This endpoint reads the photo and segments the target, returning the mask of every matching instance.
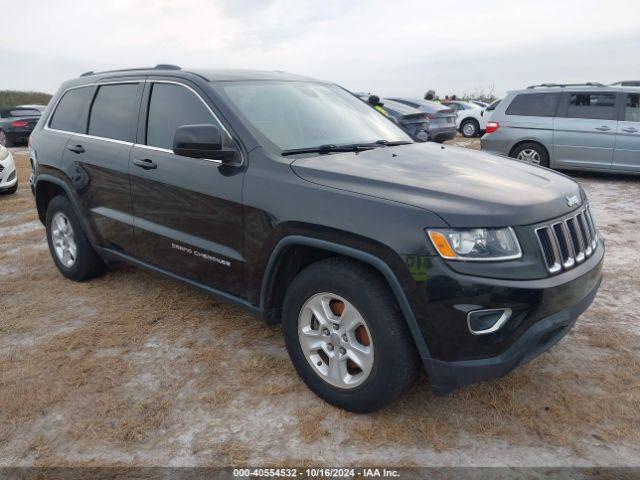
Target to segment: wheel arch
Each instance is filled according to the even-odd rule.
[[[534,143],[538,145],[544,149],[547,155],[547,157],[551,162],[551,157],[549,148],[543,142],[538,139],[532,138],[523,139],[518,141],[517,143],[513,145],[509,151],[509,157],[513,157],[515,151],[521,146],[527,143]]]
[[[282,268],[287,268],[287,262],[282,261],[288,248],[295,247],[309,248],[314,249],[319,259],[334,256],[340,256],[358,261],[371,267],[380,274],[390,289],[406,321],[417,349],[422,358],[430,358],[430,354],[413,311],[397,277],[389,266],[380,258],[372,254],[346,245],[334,243],[329,241],[300,235],[292,235],[283,238],[276,244],[269,258],[261,284],[260,299],[260,308],[267,322],[272,324],[278,323],[277,310],[273,310],[270,294],[270,290],[277,284],[278,276],[283,272]],[[283,296],[285,292],[279,292]]]
[[[56,196],[62,194],[66,196],[80,222],[82,229],[92,245],[96,246],[96,239],[88,225],[85,218],[80,209],[71,188],[62,180],[52,175],[44,174],[39,174],[34,182],[34,194],[38,216],[43,225],[46,223],[46,214],[47,208],[51,200]]]

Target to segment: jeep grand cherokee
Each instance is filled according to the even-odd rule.
[[[81,282],[100,275],[111,261],[124,261],[166,275],[245,308],[270,323],[281,323],[288,352],[301,378],[320,398],[348,410],[365,413],[385,406],[411,385],[423,366],[433,390],[439,394],[479,380],[500,376],[537,356],[561,339],[592,301],[600,284],[604,246],[596,228],[583,190],[570,178],[540,167],[471,150],[430,143],[415,143],[399,128],[345,90],[334,84],[277,72],[189,70],[164,65],[153,68],[85,74],[62,85],[32,135],[33,190],[40,220],[44,223],[53,260],[63,276]]]

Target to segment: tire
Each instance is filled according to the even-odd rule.
[[[480,130],[479,122],[474,119],[465,119],[461,124],[460,131],[464,137],[471,138],[475,137],[479,134]]]
[[[13,142],[9,139],[4,131],[0,130],[0,145],[8,148],[13,146]]]
[[[283,330],[286,346],[293,364],[303,381],[316,395],[334,406],[356,413],[372,412],[389,404],[415,382],[419,369],[419,358],[407,325],[387,285],[375,271],[356,262],[339,258],[331,258],[313,264],[298,274],[286,291],[283,308]],[[319,323],[317,332],[304,325],[308,318],[313,323],[317,316],[309,312],[308,306],[320,299],[326,300],[325,292],[332,300],[322,305],[328,305],[335,300],[343,304],[344,312],[331,312],[345,314],[352,306],[362,317],[348,316],[362,319],[363,323],[352,331],[343,328],[348,322],[347,317],[337,317],[340,327],[329,324],[330,336],[326,335]],[[344,375],[338,375],[340,385],[332,384],[331,377],[328,366],[338,358],[350,358],[354,351],[358,353],[364,350],[370,350],[369,362],[361,362],[370,366],[367,373],[350,359],[342,361]],[[305,349],[317,353],[307,354],[302,346],[305,327],[313,341],[325,342],[322,346]],[[344,385],[343,378],[349,378],[352,384],[348,386]],[[327,342],[339,344],[329,349]],[[350,349],[342,351],[343,346]]]
[[[50,251],[55,264],[64,277],[77,281],[87,281],[100,275],[105,271],[106,265],[97,254],[88,240],[71,204],[66,196],[58,195],[51,200],[46,212],[46,234]],[[70,253],[73,249],[60,246],[63,239],[69,244],[73,242],[75,246],[75,254]],[[60,255],[56,250],[55,244],[69,255]],[[60,222],[66,226],[60,229]]]
[[[541,144],[534,142],[525,142],[513,150],[510,156],[519,160],[549,168],[549,156],[547,151]]]

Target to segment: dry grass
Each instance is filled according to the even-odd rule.
[[[418,452],[456,452],[458,448],[502,442],[523,447],[562,449],[587,457],[591,443],[632,446],[640,443],[640,353],[637,333],[626,326],[639,322],[628,296],[638,301],[640,258],[607,265],[602,293],[574,330],[556,349],[503,379],[469,387],[442,398],[433,396],[424,381],[389,409],[370,415],[351,415],[318,401],[296,376],[285,353],[279,328],[266,326],[237,309],[191,289],[126,266],[115,267],[94,282],[74,283],[61,278],[50,259],[42,227],[23,227],[37,219],[26,181],[26,157],[17,154],[21,186],[17,195],[0,198],[0,229],[7,227],[0,256],[0,457],[1,464],[68,465],[168,464],[239,465],[249,461],[267,465],[330,463],[409,464]],[[634,223],[616,222],[621,233],[629,232]],[[636,199],[640,189],[633,183]]]

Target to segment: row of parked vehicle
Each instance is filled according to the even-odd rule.
[[[385,97],[381,101],[385,111],[416,141],[432,141],[440,143],[452,139],[459,132],[466,137],[475,137],[483,133],[486,129],[488,114],[497,103],[489,105],[482,102],[454,100],[448,100],[442,103],[433,101],[404,97]],[[367,102],[369,94],[357,93],[358,97]]]

